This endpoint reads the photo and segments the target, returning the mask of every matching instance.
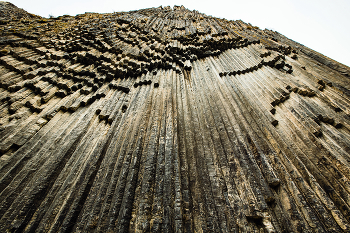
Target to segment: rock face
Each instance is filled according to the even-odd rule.
[[[24,18],[16,21],[6,20],[0,26],[0,232],[20,232],[349,232],[350,210],[350,100],[350,69],[275,32],[254,27],[241,21],[231,21],[216,18],[175,6],[109,14],[86,13],[82,15],[43,19]]]
[[[0,1],[0,20],[11,20],[30,19],[37,19],[42,17],[26,12],[25,10],[24,10],[17,7],[11,3],[9,2]],[[4,24],[4,22],[1,23]]]

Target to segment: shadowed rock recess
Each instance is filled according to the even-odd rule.
[[[133,11],[102,14],[90,13],[46,19],[30,14],[1,2],[0,34],[0,232],[346,232],[350,232],[350,68],[345,66],[295,42],[274,31],[260,29],[244,22],[216,18],[180,7],[160,7]]]

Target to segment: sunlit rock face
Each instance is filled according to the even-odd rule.
[[[4,12],[0,24],[0,232],[21,232],[349,232],[350,210],[350,100],[349,68],[293,41],[274,31],[263,30],[241,21],[230,21],[209,16],[181,7],[160,7],[128,12],[104,14],[87,13],[80,15],[45,19],[22,11],[12,6],[5,9],[3,1],[0,8]]]

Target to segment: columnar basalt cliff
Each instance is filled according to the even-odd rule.
[[[67,15],[55,18],[40,18],[1,1],[0,35],[0,232],[346,232],[350,232],[350,81],[350,68],[326,57],[273,31],[260,29],[244,22],[216,18],[180,7],[162,7],[106,14],[87,13],[73,17]]]

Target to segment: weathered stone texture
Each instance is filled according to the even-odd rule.
[[[181,7],[152,8],[128,12],[105,14],[86,13],[81,15],[44,19],[23,18],[15,21],[2,20],[0,29],[0,232],[22,232],[350,232],[350,99],[350,68],[338,63],[275,32],[254,27],[241,21],[230,21],[209,16]]]

